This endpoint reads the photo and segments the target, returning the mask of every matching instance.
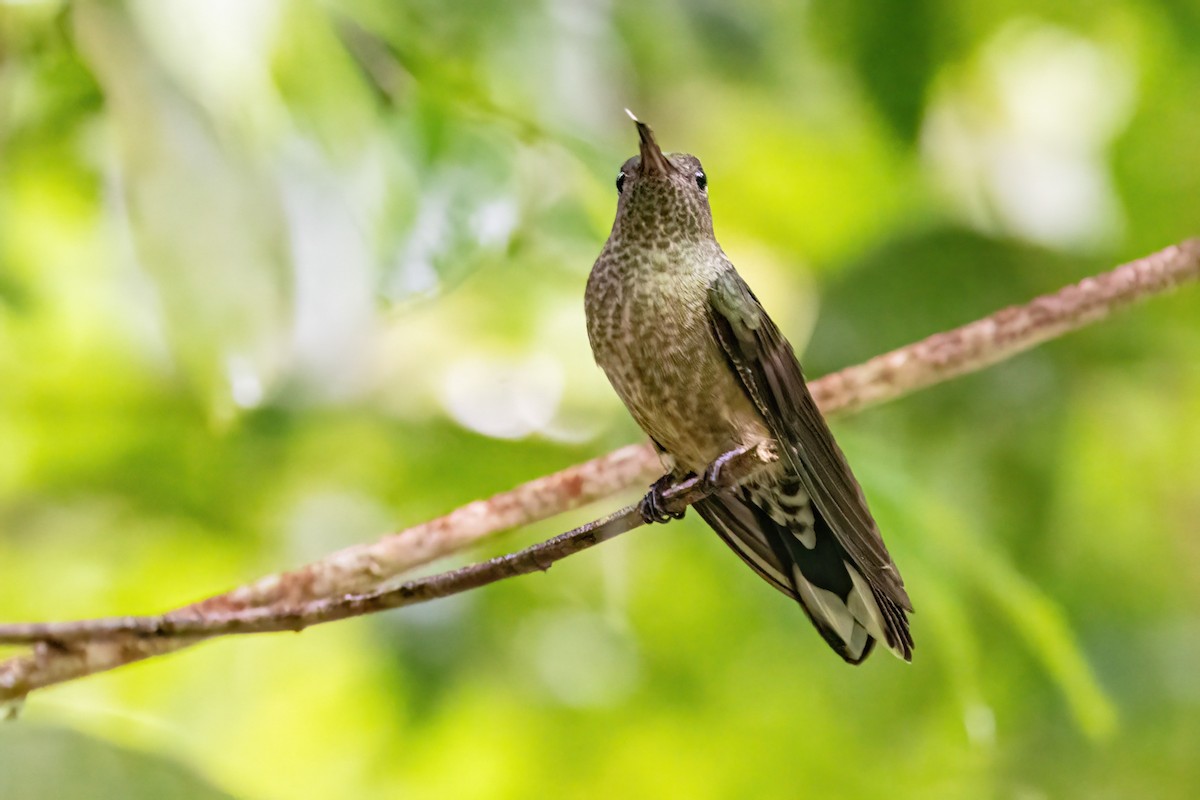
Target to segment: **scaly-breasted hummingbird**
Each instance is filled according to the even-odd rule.
[[[827,643],[850,664],[865,660],[877,639],[904,660],[910,660],[913,645],[906,614],[913,609],[901,578],[885,546],[859,486],[809,392],[793,350],[716,242],[707,192],[707,179],[698,159],[688,154],[663,154],[649,127],[635,118],[641,153],[625,162],[617,176],[618,206],[612,231],[588,278],[585,300],[588,332],[595,359],[639,425],[651,438],[669,471],[641,503],[646,520],[665,522],[671,515],[662,513],[662,489],[689,474],[705,475],[713,460],[737,448],[770,442],[779,459],[734,488],[722,488],[694,505],[700,515],[740,557],[766,581],[799,603]]]

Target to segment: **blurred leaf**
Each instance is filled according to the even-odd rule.
[[[922,121],[929,84],[936,73],[937,60],[934,41],[947,21],[937,0],[888,0],[867,4],[817,2],[810,12],[817,31],[831,39],[838,49],[848,52],[864,89],[897,136],[907,143],[915,142]]]
[[[56,798],[75,800],[98,800],[118,797],[129,800],[231,800],[233,796],[217,789],[193,771],[177,763],[156,756],[119,747],[103,740],[65,729],[35,726],[24,723],[0,724],[0,796],[8,800],[50,800]]]
[[[999,554],[980,547],[976,552],[964,553],[958,564],[973,568],[968,571],[977,584],[1007,616],[1063,692],[1080,727],[1090,738],[1107,741],[1117,730],[1117,712],[1111,699],[1103,689],[1077,642],[1060,606],[1018,573]]]
[[[1111,739],[1117,729],[1117,713],[1112,700],[1101,686],[1059,604],[1015,569],[1004,553],[981,538],[976,527],[953,508],[894,473],[883,479],[876,478],[875,487],[889,490],[885,497],[891,513],[908,520],[911,527],[919,518],[922,535],[920,546],[932,560],[943,561],[959,580],[981,594],[1001,612],[1063,694],[1081,730],[1095,741]],[[915,603],[920,604],[918,588]]]

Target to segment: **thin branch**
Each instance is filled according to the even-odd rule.
[[[1190,282],[1200,281],[1200,238],[1187,240],[1018,306],[1008,307],[967,325],[929,337],[815,381],[810,387],[823,414],[851,413],[984,368],[1041,344],[1099,321],[1117,311]]]
[[[97,640],[126,635],[142,638],[184,637],[192,640],[224,635],[297,631],[316,625],[421,603],[478,588],[508,578],[549,569],[555,562],[646,524],[636,504],[514,553],[401,584],[393,588],[316,600],[293,607],[281,605],[224,613],[183,615],[177,612],[154,616],[132,616],[54,623],[0,624],[0,644],[47,643],[63,648],[82,640]],[[774,454],[746,447],[723,455],[719,486],[734,486],[775,458]],[[668,488],[663,494],[666,510],[676,514],[708,495],[717,487],[704,485],[703,480],[693,477]]]
[[[414,568],[462,550],[485,537],[549,518],[654,479],[662,469],[648,444],[628,445],[603,456],[533,480],[492,497],[467,504],[446,515],[384,537],[373,543],[352,546],[292,571],[275,574],[171,612],[171,616],[230,613],[275,605],[291,607],[318,599],[367,591]],[[196,639],[115,639],[69,647],[38,645],[32,652],[0,662],[0,704],[23,697],[31,691],[182,649],[200,641]]]
[[[546,518],[649,481],[658,471],[656,458],[647,445],[635,445],[522,485],[515,489],[463,507],[446,516],[388,536],[374,543],[352,547],[294,571],[276,574],[155,619],[178,620],[241,612],[251,608],[297,609],[324,598],[366,593],[409,569],[461,549],[489,535]],[[976,322],[931,337],[813,382],[810,389],[826,416],[855,411],[996,363],[1042,342],[1090,324],[1124,307],[1200,277],[1200,240],[1188,240],[1023,305],[1005,309]],[[0,702],[21,698],[33,690],[188,646],[198,638],[145,638],[119,634],[102,640],[64,644],[39,643],[31,653],[0,663]]]

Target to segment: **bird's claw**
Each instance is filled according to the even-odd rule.
[[[747,448],[743,447],[723,454],[708,465],[701,479],[701,488],[711,494],[723,488],[720,482],[720,477],[723,469],[729,462],[747,452]]]
[[[640,502],[638,508],[643,520],[646,524],[659,523],[666,523],[672,520],[683,519],[687,510],[671,511],[666,508],[667,502],[663,492],[675,484],[675,478],[668,473],[653,483],[650,490]]]
[[[701,488],[708,493],[712,493],[721,488],[719,483],[721,471],[725,465],[720,459],[708,465],[703,474],[701,480]]]

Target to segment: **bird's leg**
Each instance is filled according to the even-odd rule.
[[[701,484],[703,489],[709,493],[713,493],[723,488],[720,483],[720,475],[722,470],[728,463],[749,451],[752,446],[744,446],[724,453],[708,465],[704,473]]]
[[[676,512],[665,509],[667,501],[662,494],[681,480],[671,473],[667,473],[654,482],[648,492],[639,504],[638,509],[645,523],[666,523],[673,519],[675,520],[682,519],[685,515],[686,509]]]

